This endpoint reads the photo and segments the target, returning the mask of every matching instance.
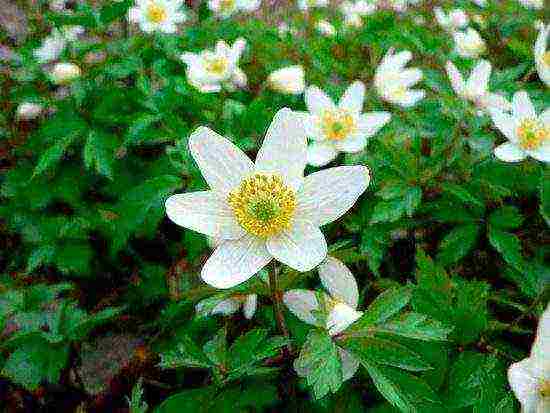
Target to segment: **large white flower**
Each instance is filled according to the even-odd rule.
[[[450,13],[445,13],[441,7],[435,7],[434,12],[436,19],[439,25],[445,30],[452,33],[457,30],[465,28],[468,24],[469,20],[465,12],[461,9],[454,9],[448,12]]]
[[[257,294],[236,294],[227,298],[222,299],[211,308],[208,308],[211,303],[211,299],[206,299],[199,302],[195,307],[197,314],[202,315],[214,315],[218,314],[226,316],[234,314],[242,308],[245,318],[251,319],[255,313],[257,308]]]
[[[500,159],[507,162],[515,162],[523,160],[528,156],[543,162],[550,162],[550,108],[547,108],[539,117],[528,95],[525,91],[519,91],[513,96],[512,105],[512,113],[510,114],[495,108],[490,109],[491,116],[494,124],[504,135],[509,141],[499,146],[495,150],[495,155]]]
[[[175,33],[177,28],[177,24],[184,22],[187,18],[186,13],[182,10],[183,0],[136,0],[134,7],[130,8],[128,14],[128,18],[130,22],[139,24],[140,29],[145,32],[149,33],[157,31],[165,33]]]
[[[344,214],[367,188],[370,179],[368,168],[361,166],[345,166],[323,170],[303,177],[306,161],[306,134],[301,118],[286,108],[278,112],[268,130],[263,144],[254,163],[238,148],[225,138],[204,127],[197,129],[189,138],[190,151],[211,189],[207,191],[180,194],[171,196],[166,202],[167,215],[176,224],[223,240],[204,265],[201,276],[205,282],[217,288],[229,288],[248,280],[274,258],[292,268],[302,272],[311,270],[325,258],[327,251],[327,244],[319,227],[335,220]]]
[[[238,38],[231,47],[223,40],[217,42],[215,50],[204,50],[199,53],[193,53],[187,52],[182,54],[181,59],[187,66],[187,78],[189,83],[204,93],[219,92],[223,86],[226,90],[233,91],[237,87],[242,87],[246,86],[247,78],[245,74],[238,66],[238,61],[246,46],[246,39]]]
[[[406,107],[412,107],[425,96],[425,91],[416,89],[409,89],[422,79],[423,75],[421,70],[417,68],[404,68],[412,58],[412,54],[409,50],[395,53],[392,47],[384,57],[376,70],[374,78],[374,85],[380,97],[390,103]]]
[[[339,152],[355,153],[364,149],[370,137],[377,133],[391,118],[391,114],[387,112],[376,112],[362,113],[365,94],[365,87],[362,82],[356,81],[347,89],[337,105],[322,90],[315,86],[308,87],[305,92],[305,102],[309,112],[302,114],[308,137],[313,140],[308,149],[308,163],[315,166],[323,166],[335,159]]]
[[[329,294],[323,293],[325,308],[329,314],[324,314],[326,321],[324,326],[316,315],[321,309],[315,291],[297,289],[286,291],[283,296],[283,301],[292,313],[305,323],[327,329],[331,337],[341,333],[362,316],[362,312],[356,310],[358,303],[359,296],[357,284],[351,272],[345,265],[335,258],[329,257],[318,267],[321,282]],[[354,375],[359,365],[358,360],[349,352],[339,347],[338,350],[342,361],[343,379],[347,380]],[[296,363],[295,368],[300,376],[306,376],[307,372],[296,369]]]
[[[530,357],[513,364],[509,367],[508,374],[508,379],[511,387],[522,406],[522,413],[546,413],[550,411],[550,306],[548,306],[539,321],[536,337],[531,350]]]
[[[239,12],[251,12],[257,10],[261,4],[261,0],[209,0],[208,3],[209,9],[216,15],[222,18],[227,18]]]
[[[467,58],[472,58],[476,59],[486,52],[486,45],[484,40],[476,30],[472,28],[468,28],[465,32],[459,31],[453,33],[453,36],[455,44],[455,50],[460,57]]]
[[[453,63],[448,60],[446,68],[452,87],[458,96],[475,104],[481,110],[486,111],[492,107],[508,112],[511,108],[511,104],[506,98],[501,95],[496,93],[492,93],[488,91],[488,86],[492,68],[490,63],[485,60],[480,60],[473,69],[467,81],[466,81]]]
[[[550,86],[550,51],[547,51],[547,40],[550,33],[550,24],[547,25],[541,24],[540,30],[535,44],[534,51],[536,67],[540,78],[549,88]]]

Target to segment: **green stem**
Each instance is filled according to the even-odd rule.
[[[271,296],[273,303],[274,312],[278,328],[284,337],[289,338],[290,336],[285,321],[282,306],[282,292],[278,286],[278,270],[276,261],[274,260],[272,263],[271,269],[269,272],[269,281],[271,293]],[[289,356],[292,351],[291,345],[289,343],[284,350],[285,356]]]

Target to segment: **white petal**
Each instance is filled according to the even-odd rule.
[[[368,142],[368,138],[366,134],[357,131],[357,132],[342,140],[334,143],[334,147],[339,151],[349,153],[356,153],[362,151],[366,146]]]
[[[255,294],[249,294],[247,296],[243,306],[243,310],[245,318],[250,319],[252,318],[256,311],[257,307],[257,295]]]
[[[511,365],[508,370],[508,378],[510,386],[515,394],[517,399],[521,402],[524,413],[535,412],[535,408],[538,401],[538,389],[540,378],[533,374],[531,363],[531,359],[525,359],[517,363]]]
[[[522,160],[526,158],[526,153],[518,147],[512,143],[508,142],[501,145],[495,148],[494,152],[496,157],[501,160],[507,162],[517,162]]]
[[[358,369],[360,364],[359,360],[352,354],[346,350],[338,346],[338,351],[340,356],[342,369],[342,377],[343,381],[346,381],[353,377]]]
[[[230,57],[230,61],[234,63],[238,61],[239,59],[246,47],[246,40],[243,38],[238,38],[233,44],[229,53]]]
[[[223,239],[240,239],[245,233],[236,220],[233,212],[225,201],[221,200],[213,191],[202,191],[173,195],[167,199],[165,204],[167,216],[178,225],[201,233],[213,237]]]
[[[241,305],[240,301],[236,300],[232,298],[227,299],[222,301],[218,304],[210,311],[213,316],[214,314],[229,315],[233,314],[238,311]]]
[[[491,109],[493,108],[502,111],[507,112],[511,110],[511,104],[507,98],[498,93],[493,93],[489,92],[482,96],[481,101],[481,105],[486,109]]]
[[[347,212],[354,204],[359,197],[366,189],[370,181],[370,176],[368,168],[364,166],[340,166],[319,171],[309,175],[305,178],[304,183],[298,194],[298,205],[297,209],[301,215],[307,219],[313,219],[317,218],[318,225],[324,225],[337,219]]]
[[[425,91],[423,90],[408,90],[410,91],[406,92],[404,97],[398,100],[400,101],[397,103],[403,107],[408,108],[413,106],[425,97]]]
[[[539,320],[536,337],[531,351],[531,357],[537,360],[543,360],[546,364],[550,363],[550,304],[549,304]],[[550,371],[550,364],[549,366],[548,366]]]
[[[361,115],[358,119],[358,125],[357,123],[358,133],[370,137],[374,135],[384,126],[389,122],[391,118],[391,114],[388,112],[371,112]]]
[[[543,111],[541,115],[540,114],[539,119],[545,126],[550,128],[550,108],[547,108],[547,109]]]
[[[309,290],[299,289],[293,289],[285,292],[283,296],[283,302],[294,315],[305,323],[312,325],[319,325],[317,319],[312,312],[319,309],[316,294],[315,292]]]
[[[461,94],[465,88],[465,83],[463,78],[461,74],[456,67],[451,61],[448,61],[446,65],[446,70],[453,89],[457,94]]]
[[[254,168],[252,161],[237,147],[230,141],[206,127],[200,127],[189,137],[189,149],[203,176],[210,187],[214,191],[222,197],[222,199],[226,199],[230,191],[239,185],[243,179],[251,174]]]
[[[318,141],[320,142],[313,142],[307,146],[307,163],[310,165],[319,167],[327,164],[333,160],[337,157],[338,153],[333,144],[326,142]]]
[[[357,311],[344,303],[337,303],[330,312],[327,318],[327,329],[329,330],[329,334],[332,336],[339,334],[361,317],[363,313]]]
[[[415,68],[413,69],[406,69],[401,72],[399,76],[399,82],[404,86],[408,88],[419,82],[423,77],[423,72],[419,69]]]
[[[515,133],[516,123],[514,117],[500,110],[492,107],[489,111],[494,124],[509,141],[513,142],[517,142],[516,131]]]
[[[306,90],[304,96],[306,106],[311,114],[318,115],[322,114],[327,109],[331,110],[335,108],[335,105],[331,98],[327,95],[321,89],[316,86],[309,86]]]
[[[468,80],[467,87],[468,91],[472,93],[477,96],[483,95],[486,91],[488,87],[489,80],[491,72],[491,64],[486,60],[481,59],[474,68]]]
[[[512,100],[513,112],[514,116],[520,118],[536,118],[536,112],[534,107],[526,91],[520,91],[515,93]]]
[[[228,240],[219,245],[204,265],[201,272],[201,278],[208,284],[216,288],[224,289],[233,287],[249,279],[270,262],[272,258],[265,247],[265,242],[249,235],[247,235],[238,240]]]
[[[339,102],[339,106],[341,109],[345,109],[353,113],[357,113],[358,114],[362,112],[363,105],[365,96],[365,87],[364,83],[360,81],[357,81],[349,86],[342,97]]]
[[[544,162],[550,162],[550,142],[547,141],[546,143],[536,150],[532,150],[527,152],[530,156],[539,161]]]
[[[357,308],[359,296],[358,287],[355,278],[349,269],[339,260],[329,256],[318,268],[319,275],[322,283],[332,297],[347,304],[353,309]]]
[[[267,240],[266,245],[269,252],[274,258],[281,262],[298,271],[303,272],[310,271],[316,266],[326,257],[327,249],[327,245],[324,236],[317,226],[307,221],[295,218],[290,229],[283,232]]]
[[[131,23],[135,23],[139,22],[140,19],[142,14],[140,9],[136,7],[133,7],[129,9],[128,14],[128,19]]]
[[[282,175],[286,183],[297,189],[301,184],[303,180],[303,174],[307,159],[307,143],[305,129],[300,116],[296,116],[289,108],[283,108],[277,112],[268,130],[264,141],[258,153],[256,161],[256,170],[262,172],[277,173]]]

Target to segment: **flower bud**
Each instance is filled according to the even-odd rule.
[[[39,116],[43,109],[42,105],[30,102],[23,102],[18,106],[16,114],[16,118],[23,120],[31,120]]]
[[[290,66],[275,71],[270,74],[268,78],[268,84],[275,91],[286,94],[293,94],[297,95],[303,93],[305,86],[305,74],[302,66],[298,65]]]
[[[72,63],[57,63],[52,70],[50,75],[53,82],[57,84],[66,84],[77,78],[81,75],[81,69],[76,65]]]

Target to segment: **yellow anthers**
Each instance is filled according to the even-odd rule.
[[[159,24],[163,22],[168,18],[167,13],[165,8],[153,2],[152,2],[147,6],[147,10],[146,12],[148,20],[156,24]]]
[[[240,186],[229,194],[228,201],[234,213],[239,224],[249,233],[262,238],[273,236],[290,227],[292,217],[296,208],[296,197],[294,192],[290,187],[286,186],[279,175],[261,173],[244,179]]]
[[[205,66],[207,71],[211,73],[219,76],[223,75],[226,71],[228,67],[228,60],[224,57],[212,57],[214,58],[207,59],[206,62]]]
[[[550,380],[545,380],[541,385],[539,388],[539,391],[542,397],[546,397],[550,398]]]
[[[344,110],[326,110],[321,117],[321,127],[325,135],[328,139],[337,141],[345,138],[355,131],[356,127],[355,121],[352,115],[348,112]]]
[[[550,131],[540,121],[533,119],[524,119],[517,128],[517,133],[519,140],[519,146],[525,150],[537,150],[550,136]]]

